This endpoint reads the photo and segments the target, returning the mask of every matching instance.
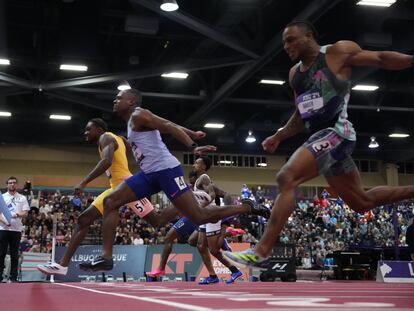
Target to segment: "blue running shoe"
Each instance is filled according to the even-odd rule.
[[[234,283],[237,279],[243,275],[243,273],[241,271],[237,271],[237,272],[231,274],[230,279],[226,280],[225,282],[226,284],[230,284]]]
[[[220,280],[219,279],[216,275],[216,277],[212,277],[208,276],[210,277],[205,278],[197,283],[200,285],[206,285],[210,284],[219,283]]]

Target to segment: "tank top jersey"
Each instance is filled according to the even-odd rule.
[[[117,149],[114,153],[112,164],[106,172],[106,174],[109,179],[110,184],[111,188],[114,188],[121,183],[127,178],[132,175],[128,167],[128,163],[126,155],[126,147],[122,138],[110,132],[106,132],[105,134],[108,134],[113,137],[116,141],[118,145]],[[101,158],[102,158],[102,152],[98,146],[98,150]]]
[[[322,129],[331,128],[340,136],[352,141],[356,141],[356,134],[352,124],[348,119],[347,108],[350,96],[350,90],[351,82],[348,80],[344,81],[338,80],[328,67],[325,60],[327,45],[320,48],[319,54],[312,65],[304,72],[300,71],[300,62],[297,67],[292,80],[292,86],[297,96],[296,101],[296,105],[303,121],[306,129],[312,134]]]
[[[180,165],[180,163],[170,152],[162,140],[159,130],[154,130],[138,132],[132,130],[132,125],[129,120],[127,130],[128,136],[128,140],[132,148],[134,156],[142,171],[146,174],[176,167]]]
[[[193,192],[200,206],[207,206],[207,203],[211,202],[211,196],[200,187],[200,183],[201,179],[203,176],[207,176],[209,180],[210,180],[209,176],[206,174],[201,174],[197,179],[194,184],[194,187]]]

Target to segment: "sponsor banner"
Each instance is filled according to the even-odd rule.
[[[144,262],[145,262],[147,246],[143,245],[113,245],[113,254],[114,266],[112,270],[104,272],[109,279],[122,278],[124,271],[128,277],[129,276],[134,277],[135,279],[144,275]],[[101,245],[88,245],[86,246],[80,246],[72,257],[68,268],[68,272],[66,276],[55,276],[55,280],[78,282],[82,280],[99,280],[102,276],[102,272],[86,272],[79,269],[78,265],[83,262],[90,261],[101,255],[102,247]],[[63,255],[67,247],[58,246],[56,249],[56,257],[55,261],[58,262]]]
[[[414,261],[378,261],[377,274],[377,282],[395,282],[414,283]]]
[[[207,277],[209,274],[203,263],[200,255],[197,249],[186,244],[174,244],[172,252],[169,257],[166,267],[166,276],[172,280],[177,277],[181,277],[185,281],[185,273],[187,273],[188,281],[193,275],[198,281],[200,277]],[[161,255],[164,245],[148,246],[145,268],[145,271],[148,272],[158,268],[161,259]],[[230,270],[219,261],[215,257],[211,256],[212,265],[219,278],[229,279],[230,274]],[[230,245],[233,251],[239,251],[244,250],[250,247],[250,243],[232,243]],[[241,270],[243,273],[243,279],[248,281],[250,274],[249,268],[245,268]]]

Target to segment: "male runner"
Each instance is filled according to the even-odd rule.
[[[296,110],[285,126],[262,142],[263,150],[273,153],[282,141],[299,133],[306,129],[313,135],[300,147],[295,152],[281,169],[277,176],[279,191],[272,210],[271,216],[263,236],[255,248],[239,253],[225,253],[226,257],[240,265],[266,266],[266,261],[283,227],[294,208],[294,194],[297,186],[319,175],[324,175],[328,183],[341,198],[356,212],[363,213],[379,206],[414,197],[414,186],[397,187],[381,186],[365,191],[361,183],[359,172],[351,156],[356,140],[356,133],[351,123],[347,118],[347,106],[350,94],[352,66],[369,66],[392,70],[400,70],[413,67],[414,57],[396,52],[363,50],[353,41],[339,41],[331,45],[321,47],[315,40],[315,30],[309,22],[297,21],[287,25],[283,33],[283,46],[292,61],[299,61],[289,71],[289,81],[294,93]]]
[[[230,206],[226,208],[204,208],[200,207],[192,192],[186,184],[183,177],[183,173],[180,163],[170,152],[161,139],[160,133],[169,133],[195,153],[209,152],[217,149],[213,146],[199,146],[193,141],[206,135],[202,132],[195,132],[160,117],[148,110],[140,107],[141,101],[141,93],[135,89],[128,89],[118,93],[114,102],[114,110],[128,124],[128,139],[133,150],[134,155],[142,170],[122,183],[109,195],[104,200],[103,245],[103,255],[92,262],[80,264],[84,269],[93,271],[106,270],[111,270],[113,266],[112,253],[112,245],[118,220],[118,209],[125,203],[150,196],[162,190],[168,197],[176,208],[184,215],[197,225],[218,220],[234,214],[253,213],[266,216],[267,211],[248,202],[235,206]]]
[[[104,173],[108,176],[111,188],[106,190],[97,197],[88,208],[79,215],[77,222],[77,227],[63,256],[58,263],[53,263],[45,265],[38,265],[37,269],[46,274],[51,274],[66,275],[71,257],[84,239],[91,224],[103,215],[103,200],[119,184],[132,175],[128,168],[128,164],[126,154],[126,147],[123,138],[107,131],[107,125],[102,119],[96,118],[89,121],[86,125],[84,134],[86,141],[97,144],[101,159],[91,171],[75,188],[75,192],[79,193],[92,181]],[[176,216],[177,212],[173,207],[169,207],[159,212],[155,211],[152,205],[148,199],[144,198],[137,202],[133,202],[127,205],[139,216],[144,219],[154,226],[163,226]]]

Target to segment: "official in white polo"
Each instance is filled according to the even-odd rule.
[[[9,211],[11,212],[12,218],[9,225],[2,214],[0,216],[0,279],[2,278],[5,265],[4,263],[8,248],[9,249],[11,262],[10,269],[10,274],[9,278],[10,282],[17,282],[18,270],[19,246],[23,229],[22,218],[26,217],[30,208],[27,200],[25,196],[18,193],[17,188],[18,180],[14,177],[9,177],[6,183],[7,191],[2,195]]]

